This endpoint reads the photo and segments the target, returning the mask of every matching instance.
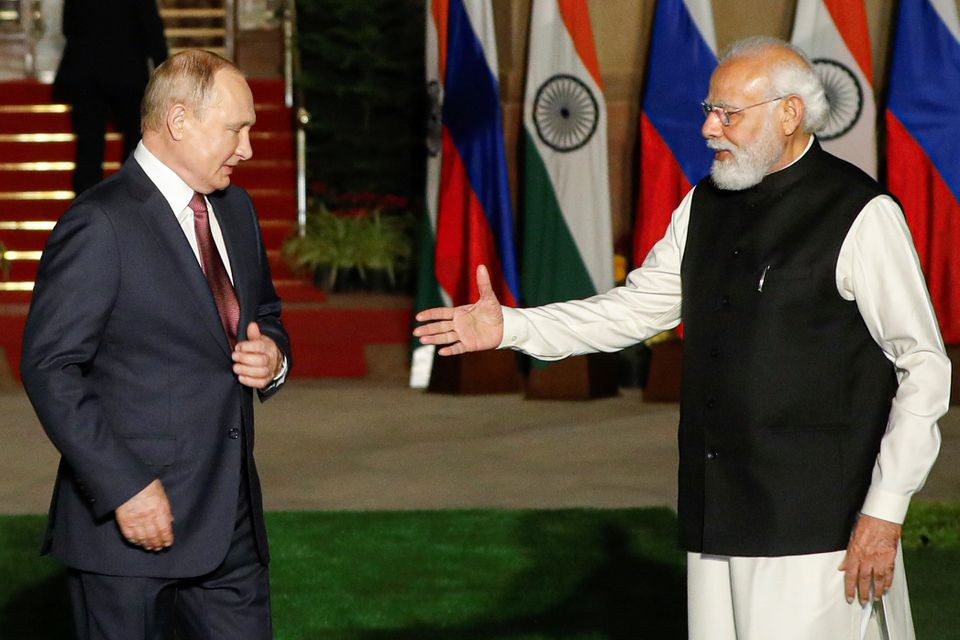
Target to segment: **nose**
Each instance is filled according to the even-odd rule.
[[[251,159],[253,155],[252,146],[250,139],[250,134],[249,130],[245,128],[246,129],[241,130],[239,143],[234,153],[243,161]]]
[[[712,111],[705,117],[701,130],[702,137],[709,139],[722,137],[723,133],[723,128],[719,115]]]

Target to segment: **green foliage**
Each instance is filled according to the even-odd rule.
[[[330,210],[323,202],[317,202],[308,214],[304,235],[292,235],[284,243],[283,254],[294,270],[304,270],[320,275],[322,281],[318,283],[325,290],[333,290],[342,274],[347,270],[355,269],[362,280],[366,280],[372,270],[384,270],[391,285],[395,286],[400,272],[408,269],[412,252],[411,239],[409,235],[410,217],[405,213],[385,213],[378,208],[358,215],[344,215]]]
[[[345,191],[373,191],[411,196],[422,191],[424,166],[425,97],[423,59],[424,29],[424,0],[297,0],[300,51],[303,74],[301,82],[311,119],[308,131],[308,165],[312,179]]]

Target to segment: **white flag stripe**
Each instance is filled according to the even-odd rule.
[[[954,38],[960,43],[960,19],[958,19],[957,5],[955,0],[930,0],[931,4]]]
[[[713,15],[710,0],[683,0],[686,8],[698,30],[715,57],[717,54],[717,48]]]

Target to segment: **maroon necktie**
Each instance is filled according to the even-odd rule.
[[[214,298],[220,319],[232,349],[236,344],[240,313],[238,300],[212,236],[205,199],[202,194],[195,192],[188,206],[193,210],[196,236],[203,270]]]

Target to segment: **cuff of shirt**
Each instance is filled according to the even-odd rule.
[[[272,380],[265,390],[272,389],[284,383],[289,369],[287,357],[281,352],[282,366],[280,371]]]
[[[502,306],[501,310],[503,318],[503,337],[498,349],[503,349],[515,347],[521,344],[526,340],[528,331],[528,321],[524,315],[517,310],[513,308]]]
[[[907,512],[911,496],[892,492],[872,486],[868,491],[861,510],[863,514],[902,525]]]

